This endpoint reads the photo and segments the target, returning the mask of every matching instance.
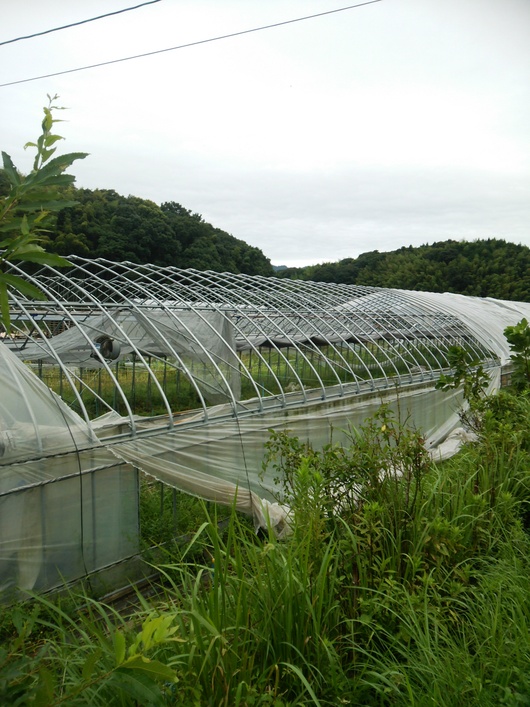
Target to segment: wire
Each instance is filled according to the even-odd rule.
[[[315,14],[276,23],[240,31],[203,40],[199,40],[194,42],[122,58],[57,72],[0,84],[0,88],[53,77],[114,64],[155,55],[176,50],[204,44],[273,28],[345,11],[380,2],[382,0],[368,0],[368,1]]]
[[[144,6],[160,2],[160,0],[150,0],[138,5],[91,18],[66,25],[39,32],[29,35],[18,37],[13,39],[0,42],[0,46],[6,45],[15,42],[33,38],[84,24],[122,13],[137,9]]]

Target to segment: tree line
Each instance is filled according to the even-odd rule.
[[[124,196],[111,189],[79,189],[69,185],[63,196],[70,205],[55,212],[41,243],[47,251],[65,256],[70,255],[197,269],[347,284],[352,284],[437,292],[448,292],[509,300],[530,301],[530,248],[495,238],[470,241],[447,240],[417,247],[406,246],[390,252],[371,251],[356,257],[299,268],[273,268],[269,258],[259,249],[206,222],[202,217],[174,201],[160,204],[134,196]],[[8,193],[9,183],[5,170],[0,170],[0,198]]]
[[[47,251],[65,256],[74,255],[137,263],[150,263],[158,265],[268,276],[273,274],[271,262],[258,247],[254,247],[205,221],[202,216],[173,201],[158,205],[154,202],[134,196],[124,196],[111,189],[79,189],[71,186],[63,196],[77,204],[62,209],[55,214],[41,243]],[[4,172],[0,169],[0,197],[8,192],[9,184]]]
[[[285,278],[394,288],[423,291],[457,293],[467,295],[519,301],[530,301],[530,248],[503,240],[490,238],[485,240],[463,241],[449,240],[417,247],[407,246],[391,252],[371,251],[356,257],[299,268],[287,268],[277,272],[276,276]]]
[[[205,221],[200,214],[192,212],[175,201],[164,203],[160,206],[151,201],[133,196],[125,197],[112,190],[102,190],[76,189],[74,196],[78,205],[59,212],[55,231],[52,235],[49,249],[64,255],[76,254],[91,257],[103,257],[112,260],[180,267],[268,276],[273,272],[270,261],[259,248],[254,247]]]

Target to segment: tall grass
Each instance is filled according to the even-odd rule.
[[[154,600],[138,595],[136,609],[123,613],[85,597],[71,596],[68,607],[37,596],[31,606],[14,609],[4,623],[4,647],[0,655],[0,702],[5,704],[78,705],[350,705],[530,705],[530,546],[528,522],[530,453],[526,430],[530,414],[529,399],[504,397],[486,403],[480,439],[451,461],[436,466],[425,453],[421,434],[397,422],[386,408],[352,435],[348,449],[331,445],[321,452],[285,435],[272,435],[268,462],[275,466],[292,510],[292,537],[280,543],[271,532],[260,538],[234,511],[225,530],[219,532],[216,514],[203,507],[203,520],[187,545],[175,551],[159,569],[164,580]]]

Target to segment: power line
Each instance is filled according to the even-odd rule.
[[[6,83],[0,84],[0,88],[53,77],[86,70],[146,57],[177,50],[243,35],[320,17],[357,8],[376,3],[382,0],[368,0],[364,2],[319,13],[276,23],[240,31],[228,34],[176,46],[135,55],[76,68],[52,73]]]
[[[70,28],[94,21],[140,8],[144,6],[160,2],[160,0],[150,0],[135,6],[126,8],[120,10],[94,17],[66,25],[39,32],[29,35],[18,37],[13,39],[0,42],[0,46],[6,45],[15,42],[33,38],[54,32]]]

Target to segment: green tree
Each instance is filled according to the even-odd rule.
[[[36,142],[29,142],[24,146],[37,149],[32,169],[25,177],[18,171],[9,155],[2,151],[4,174],[4,187],[0,201],[0,283],[0,320],[6,330],[10,330],[9,290],[17,290],[22,296],[39,299],[46,299],[44,293],[21,277],[7,272],[7,263],[12,262],[28,262],[59,267],[69,266],[68,261],[56,254],[46,252],[40,244],[49,225],[51,215],[67,205],[74,205],[65,199],[64,189],[74,183],[75,176],[64,173],[74,161],[86,157],[86,153],[71,153],[54,157],[57,142],[64,138],[52,132],[54,124],[60,122],[53,117],[53,111],[61,109],[53,103],[57,98],[48,96],[48,106],[44,106],[44,115],[41,134]],[[5,183],[7,177],[7,189]]]
[[[486,239],[469,242],[450,240],[417,247],[407,246],[391,252],[381,253],[374,251],[362,254],[355,259],[348,258],[337,262],[329,262],[302,268],[290,268],[277,273],[278,277],[298,279],[437,292],[450,292],[483,297],[493,297],[510,300],[530,301],[530,248],[518,244],[508,243],[501,239]]]
[[[530,388],[530,327],[526,318],[524,318],[514,326],[505,327],[504,334],[512,350],[511,358],[513,369],[511,380],[512,384],[516,390],[521,391]]]

